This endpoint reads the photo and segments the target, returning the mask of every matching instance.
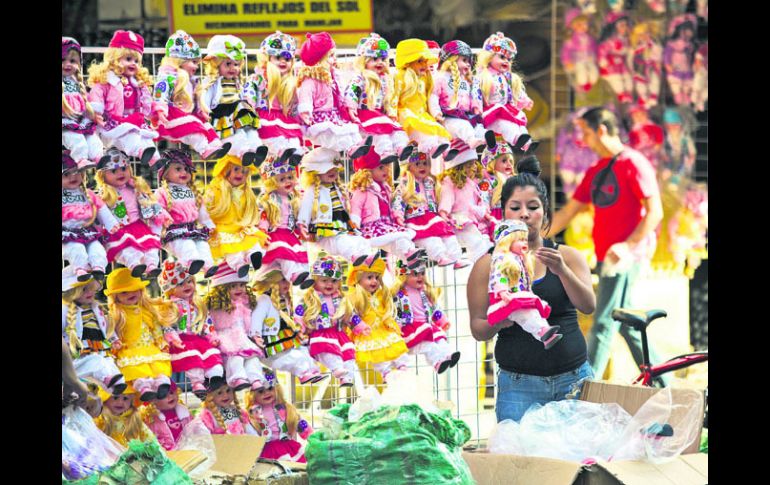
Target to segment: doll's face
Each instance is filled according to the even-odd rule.
[[[269,56],[269,62],[277,67],[281,75],[282,76],[288,73],[292,66],[292,59],[288,59],[282,56]]]
[[[179,285],[175,287],[171,290],[171,296],[175,298],[187,301],[191,301],[195,294],[195,290],[196,290],[194,277],[190,276]]]
[[[426,158],[425,160],[419,160],[415,162],[410,162],[408,166],[409,172],[413,175],[415,179],[421,181],[427,177],[430,173],[430,166],[429,162]]]
[[[129,393],[125,393],[117,396],[112,396],[104,402],[104,407],[110,410],[111,413],[115,415],[121,415],[132,407],[132,403],[135,395]]]
[[[511,64],[510,60],[509,60],[497,52],[490,61],[489,65],[494,69],[501,72],[506,72],[510,70]]]
[[[513,165],[513,156],[510,154],[504,154],[504,155],[497,157],[494,162],[494,170],[508,177],[512,176],[514,174]]]
[[[227,385],[223,385],[215,391],[212,399],[215,405],[219,407],[226,407],[232,404],[234,399],[234,390]]]
[[[180,67],[186,71],[191,78],[197,74],[199,69],[200,59],[191,59],[183,62]]]
[[[226,176],[226,180],[234,187],[239,187],[245,183],[247,179],[247,173],[245,169],[241,166],[237,165],[231,165],[228,171]]]
[[[467,177],[473,177],[475,174],[475,164],[473,160],[471,160],[471,161],[463,163],[461,168]]]
[[[123,73],[125,76],[130,78],[135,76],[141,66],[141,57],[134,53],[130,52],[120,58],[118,62],[120,66],[123,70]]]
[[[336,68],[337,64],[336,53],[334,49],[333,49],[329,51],[329,53],[327,59],[328,64],[330,68]]]
[[[74,301],[79,305],[85,306],[92,304],[94,300],[97,293],[101,286],[99,282],[95,280],[93,280],[86,284],[80,296]]]
[[[338,179],[339,170],[335,167],[323,174],[320,174],[319,177],[321,182],[327,184],[331,184],[337,181]]]
[[[74,190],[81,186],[83,181],[83,174],[78,170],[71,170],[62,174],[62,189]]]
[[[260,388],[262,389],[252,391],[253,402],[262,406],[270,405],[274,403],[276,395],[275,388]]]
[[[513,193],[505,203],[504,210],[503,219],[516,219],[525,222],[529,228],[530,234],[539,234],[542,228],[544,217],[544,209],[543,204],[534,186],[516,187]]]
[[[234,283],[231,283],[228,289],[229,295],[231,300],[237,300],[243,298],[247,296],[247,287],[246,283],[238,282]]]
[[[114,296],[117,302],[122,305],[136,305],[139,301],[141,297],[142,290],[135,290],[135,291],[116,293]]]
[[[391,164],[382,164],[377,167],[369,170],[372,175],[372,179],[376,182],[381,183],[385,183],[390,179],[391,171]]]
[[[235,61],[229,58],[222,61],[219,66],[219,75],[227,79],[235,79],[239,77],[241,70],[241,61]]]
[[[582,34],[588,32],[588,20],[584,17],[576,17],[571,24],[572,30],[576,33]]]
[[[388,64],[388,60],[378,57],[377,58],[371,57],[367,57],[365,68],[374,72],[381,76],[387,72]]]
[[[368,292],[373,294],[380,286],[380,282],[378,278],[379,275],[377,273],[369,272],[362,272],[362,275],[359,280],[359,285],[363,288]]]
[[[626,36],[628,33],[628,22],[626,19],[622,19],[617,21],[615,25],[616,29],[616,33],[620,36]]]
[[[317,276],[313,278],[315,281],[314,285],[314,289],[319,293],[325,296],[333,296],[339,292],[341,280],[336,280],[332,278],[328,277],[321,277]]]
[[[279,292],[281,295],[285,295],[289,294],[290,288],[290,283],[285,279],[281,279],[278,283],[278,288]]]
[[[157,399],[153,401],[154,404],[159,411],[165,411],[174,409],[178,403],[179,399],[177,392],[169,392],[166,398],[162,399]]]
[[[418,60],[413,62],[409,66],[415,71],[418,76],[424,76],[428,71],[428,61],[422,58]]]
[[[164,179],[171,183],[174,183],[182,185],[187,185],[192,178],[191,169],[182,163],[176,162],[172,162],[166,170],[164,174]]]
[[[277,187],[277,192],[282,195],[287,195],[293,193],[295,190],[297,181],[295,172],[292,169],[292,171],[282,174],[276,176],[275,179]]]
[[[666,123],[665,126],[667,133],[670,134],[677,135],[681,133],[682,129],[682,125],[677,123],[673,123],[673,124]]]
[[[125,166],[122,166],[117,168],[102,171],[104,180],[106,184],[111,186],[120,188],[127,184],[131,177],[131,173],[129,167]]]
[[[528,244],[527,240],[517,240],[512,243],[510,250],[514,253],[522,255],[528,251]]]
[[[67,53],[64,59],[62,59],[62,76],[65,77],[70,76],[74,76],[80,69],[80,57],[76,49],[70,49]]]
[[[425,289],[425,271],[417,273],[411,271],[406,277],[405,284],[412,288],[420,291]]]
[[[470,59],[465,56],[459,56],[457,60],[457,66],[460,73],[462,77],[467,77],[471,70],[471,66]]]

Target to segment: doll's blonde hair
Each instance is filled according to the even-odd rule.
[[[487,68],[496,53],[486,50],[480,50],[477,55],[477,74],[479,78],[482,95],[484,100],[489,99],[494,84],[494,80],[492,75]],[[510,86],[512,95],[514,100],[518,100],[522,96],[524,89],[524,84],[521,77],[511,69],[510,73],[511,77]]]
[[[400,83],[400,88],[398,96],[399,99],[408,99],[418,94],[419,90],[419,82],[422,81],[424,82],[426,96],[429,96],[432,91],[433,82],[432,75],[428,69],[425,75],[419,76],[411,66],[415,63],[413,61],[402,68],[398,69],[397,73]]]
[[[76,325],[77,321],[78,307],[76,300],[80,298],[88,286],[96,282],[92,281],[87,284],[70,289],[62,293],[62,302],[67,308],[65,333],[68,337],[70,352],[73,357],[77,355],[82,347],[82,342],[77,333]],[[108,335],[103,336],[108,339],[114,329],[110,324],[108,318]]]
[[[449,178],[457,189],[462,189],[468,180],[468,176],[465,172],[465,169],[469,163],[475,163],[474,159],[467,162],[464,162],[455,167],[444,170],[438,177],[438,181],[442,182],[445,178]],[[436,190],[440,191],[440,185],[438,185]]]
[[[436,305],[441,294],[441,290],[432,286],[429,281],[426,274],[424,281],[424,292],[431,304]],[[391,289],[392,294],[395,295],[405,287],[408,275],[397,275],[394,284]],[[427,316],[430,320],[430,315]]]
[[[161,412],[156,406],[154,402],[148,402],[141,410],[141,416],[144,423],[148,425],[152,425],[158,418]],[[181,393],[181,389],[177,387],[175,392],[178,397]]]
[[[309,287],[303,295],[302,301],[304,308],[303,320],[305,325],[309,331],[317,330],[316,321],[321,312],[322,302],[317,290],[313,287]],[[338,287],[338,291],[341,290],[341,284],[342,280],[340,279],[334,281]]]
[[[401,179],[400,183],[402,200],[409,206],[415,206],[423,203],[427,201],[426,196],[416,192],[416,180],[413,174],[407,169]],[[429,174],[425,179],[433,177]]]
[[[232,163],[226,170],[210,181],[206,189],[206,207],[212,219],[216,219],[224,216],[230,209],[234,202],[233,194],[236,189],[226,178],[232,168]],[[243,227],[257,225],[260,220],[261,214],[257,198],[252,189],[251,174],[246,168],[247,175],[244,184],[240,188],[243,192],[241,199],[243,204],[239,209],[237,214],[238,219],[235,223]]]
[[[291,108],[296,95],[296,90],[298,83],[297,77],[293,74],[294,66],[294,58],[291,59],[288,72],[282,76],[280,71],[277,66],[270,62],[270,56],[264,53],[257,54],[257,66],[264,71],[267,87],[267,92],[268,110],[270,110],[275,99],[277,98],[282,108],[283,114],[286,116]]]
[[[497,180],[497,185],[493,191],[490,205],[493,207],[501,203],[501,196],[502,188],[507,178],[505,177],[499,172],[495,170],[495,164],[501,157],[510,156],[513,168],[513,177],[517,174],[515,166],[515,161],[512,154],[507,153],[497,157],[488,163],[486,170],[487,173]]]
[[[110,47],[105,51],[103,59],[101,63],[94,62],[88,69],[88,86],[92,87],[98,84],[107,83],[107,76],[110,71],[119,76],[123,75],[123,69],[120,65],[120,59],[125,56],[129,55],[133,55],[137,57],[139,66],[135,77],[140,86],[146,86],[151,87],[153,84],[151,76],[148,69],[141,64],[142,58],[142,54],[136,50],[125,48],[120,48]],[[128,82],[125,78],[121,78],[124,85]]]
[[[316,80],[325,84],[332,84],[332,80],[331,67],[328,62],[331,52],[331,50],[325,54],[322,59],[313,66],[303,66],[298,70],[296,85],[298,86],[307,78]]]
[[[218,310],[223,310],[228,313],[233,312],[234,306],[231,300],[229,291],[232,286],[238,283],[228,283],[221,285],[212,287],[204,299],[204,303],[209,311]],[[248,296],[249,304],[249,308],[253,310],[257,304],[257,299],[251,288],[247,284],[245,290]]]
[[[349,288],[342,301],[333,318],[337,319],[341,318],[348,323],[351,317],[355,314],[362,318],[368,311],[371,307],[370,298],[376,298],[384,315],[390,315],[394,314],[393,296],[391,292],[383,283],[382,274],[377,274],[377,278],[380,284],[379,288],[372,295],[359,284],[361,278],[368,272],[362,271],[358,274],[357,283]],[[386,328],[400,333],[400,328],[393,319],[386,319]]]
[[[364,78],[364,90],[367,100],[367,109],[375,109],[374,102],[382,89],[383,91],[383,79],[375,72],[366,68],[366,64],[370,58],[363,56],[359,56],[353,63],[354,69]],[[385,82],[384,91],[385,96],[382,101],[383,105],[383,111],[387,112],[391,106],[393,95],[393,79],[388,73],[384,78]]]
[[[161,298],[151,298],[147,293],[146,289],[142,289],[138,305],[140,309],[148,311],[152,315],[151,329],[155,340],[163,340],[163,327],[168,327],[176,321],[167,311],[162,314],[158,309],[166,304]],[[109,317],[108,330],[109,335],[114,330],[119,337],[122,336],[126,323],[126,313],[121,304],[116,299],[115,294],[108,295],[108,313]]]
[[[279,289],[279,281],[256,281],[252,287],[255,292],[268,296],[274,308],[278,311],[280,318],[296,332],[300,332],[300,327],[294,322],[293,315],[293,305],[291,288],[284,297],[286,305],[282,305],[280,300],[282,296]],[[286,312],[287,307],[292,314]]]
[[[646,22],[641,22],[635,25],[631,31],[629,38],[630,44],[632,47],[636,45],[640,37],[644,34],[648,34],[653,37],[657,36],[659,32],[658,24],[654,22],[648,21]]]
[[[348,185],[348,190],[352,192],[356,190],[365,190],[374,183],[372,174],[369,169],[363,169],[354,173]],[[386,183],[393,190],[392,170]]]
[[[136,439],[142,440],[146,438],[144,431],[144,423],[140,411],[134,407],[134,399],[130,399],[130,408],[125,412],[130,414],[125,420],[125,426],[121,432],[127,442]],[[103,406],[101,415],[104,427],[102,430],[103,433],[111,437],[121,431],[118,424],[121,421],[120,416],[113,414],[107,406]]]
[[[460,72],[457,63],[459,56],[457,55],[452,55],[444,61],[439,69],[440,71],[449,72],[453,82],[454,88],[454,92],[449,108],[453,109],[456,108],[459,100],[459,87],[461,79],[465,79],[469,84],[472,84],[472,73],[470,70],[467,75],[463,77]]]
[[[517,241],[524,241],[528,240],[528,231],[520,230],[522,231],[515,231],[497,241],[494,249],[495,253],[506,255],[500,267],[501,272],[508,280],[511,285],[515,284],[519,279],[521,275],[521,270],[519,265],[510,250],[511,245]],[[534,274],[534,262],[532,256],[528,253],[524,253],[525,268],[531,281]]]
[[[79,61],[77,70],[75,76],[78,84],[79,92],[85,102],[87,116],[92,119],[95,114],[91,105],[88,101],[86,87],[83,79],[82,68],[82,62],[81,55],[78,54]],[[62,111],[66,117],[73,117],[75,113],[73,108],[68,103],[64,95],[64,84],[62,81]],[[69,50],[75,50],[74,48]]]
[[[173,104],[178,106],[185,112],[189,113],[193,110],[194,102],[185,88],[191,83],[188,72],[180,66],[188,60],[179,58],[165,56],[161,61],[160,67],[168,66],[173,67],[176,71],[177,79],[174,86],[174,90],[170,97]]]
[[[290,436],[295,436],[297,432],[300,417],[294,405],[286,400],[284,394],[281,384],[276,381],[274,388],[275,396],[274,406],[283,405],[286,410],[286,420],[287,434]],[[246,394],[246,405],[247,411],[250,411],[251,407],[257,404],[253,390]],[[257,428],[256,423],[252,423],[256,429]],[[250,418],[251,420],[251,413],[249,413]]]
[[[206,396],[203,406],[211,412],[220,428],[224,430],[226,435],[228,432],[225,421],[221,414],[217,405],[213,402],[214,392],[209,392]],[[241,412],[242,409],[237,397],[237,393],[233,389],[233,401],[232,405],[238,410],[239,419],[245,427],[250,422],[246,417],[245,421],[243,415]]]
[[[263,180],[261,184],[263,189],[258,199],[259,204],[266,215],[267,219],[271,226],[276,226],[280,223],[281,217],[281,210],[278,204],[274,201],[270,195],[278,189],[277,176],[273,176]],[[299,191],[294,187],[291,193],[288,194],[289,200],[289,205],[296,219],[299,210],[300,196]]]
[[[140,176],[133,175],[133,170],[129,163],[128,168],[130,176],[128,185],[133,187],[134,191],[137,195],[141,194],[144,198],[138,198],[138,201],[141,206],[149,206],[158,202],[148,183]],[[95,176],[95,180],[99,191],[98,194],[109,207],[113,209],[118,200],[119,195],[116,189],[112,186],[106,183],[102,170],[97,170]]]

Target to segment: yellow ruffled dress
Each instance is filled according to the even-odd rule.
[[[356,348],[356,361],[360,363],[380,363],[394,360],[408,351],[407,347],[401,335],[401,330],[394,318],[392,313],[387,312],[385,306],[381,302],[378,296],[371,296],[369,308],[361,317],[363,321],[371,327],[371,335],[355,335],[349,327],[347,331]]]
[[[118,335],[122,344],[121,348],[116,353],[116,363],[127,382],[131,382],[138,378],[154,378],[162,375],[171,376],[171,369],[170,354],[161,350],[161,346],[166,347],[161,326],[150,311],[137,305],[118,305],[124,312],[126,316],[125,326]]]
[[[259,243],[262,248],[266,246],[269,236],[257,227],[258,220],[252,225],[242,226],[242,221],[246,201],[243,195],[245,190],[252,190],[241,187],[233,187],[232,192],[234,202],[224,215],[216,218],[211,216],[212,221],[216,226],[216,231],[209,243],[213,258],[220,259],[229,254],[234,254],[249,250]],[[219,190],[211,186],[207,189],[212,191],[211,200],[208,205],[215,206],[220,195]]]
[[[413,132],[416,131],[428,136],[439,136],[447,139],[448,143],[452,138],[451,134],[439,123],[432,117],[428,111],[428,93],[424,81],[420,79],[417,92],[413,95],[408,97],[402,96],[405,89],[404,80],[404,72],[399,72],[395,77],[396,94],[398,98],[397,109],[399,122],[410,137],[413,137]]]

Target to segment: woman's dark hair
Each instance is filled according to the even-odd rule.
[[[549,199],[547,189],[544,182],[539,178],[541,173],[540,163],[535,155],[527,155],[518,161],[516,168],[516,175],[509,177],[505,182],[501,190],[501,207],[504,215],[506,203],[513,194],[516,188],[534,187],[543,205],[544,215],[544,222],[543,229],[547,232],[551,224]]]

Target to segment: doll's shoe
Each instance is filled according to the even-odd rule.
[[[436,264],[440,267],[444,267],[449,266],[455,263],[455,261],[450,258],[446,257],[441,257],[436,262]]]
[[[220,376],[212,376],[214,377],[204,379],[204,386],[207,392],[212,392],[216,390],[222,386],[226,384],[224,377]]]
[[[194,275],[198,273],[206,263],[202,260],[193,260],[190,265],[188,269],[188,273],[191,275]]]
[[[298,154],[294,154],[289,157],[289,163],[290,165],[295,167],[300,165],[302,159],[302,155]]]
[[[444,158],[445,161],[450,161],[454,159],[460,153],[459,150],[453,149],[449,150]]]
[[[407,261],[411,261],[424,257],[426,254],[426,250],[423,248],[418,248],[409,255],[407,257]]]
[[[298,286],[302,284],[309,276],[309,272],[305,271],[296,276],[296,277],[292,282],[293,286]]]
[[[518,150],[522,150],[525,145],[531,140],[531,136],[528,134],[521,134],[518,138],[513,146],[514,149]]]
[[[359,266],[361,265],[365,262],[368,257],[368,255],[363,255],[358,257],[352,262],[353,264],[353,266]]]
[[[170,389],[170,384],[164,383],[159,385],[156,392],[157,398],[158,399],[163,399],[168,396]]]
[[[484,135],[487,147],[490,149],[496,146],[497,143],[494,131],[492,130],[487,130]]]
[[[311,381],[313,384],[328,378],[330,376],[327,374],[317,374]]]
[[[204,276],[207,280],[208,279],[214,276],[218,270],[218,265],[214,265],[205,272]],[[248,268],[248,264],[246,267]]]
[[[317,374],[306,374],[300,377],[299,376],[300,384],[314,383],[316,380]]]
[[[399,160],[397,155],[390,155],[386,157],[385,157],[380,160],[380,164],[382,165],[386,165],[388,164],[397,162]]]
[[[131,269],[131,276],[135,278],[140,278],[144,273],[146,269],[146,265],[142,264],[140,264],[135,266],[135,267]]]
[[[142,164],[149,165],[149,163],[155,155],[156,149],[155,147],[147,147],[142,153],[140,159]]]
[[[311,278],[308,278],[300,284],[299,287],[302,290],[306,290],[310,288],[315,284],[315,280]]]
[[[283,163],[290,159],[294,153],[295,153],[296,149],[292,147],[285,149],[278,160]]]
[[[239,278],[243,278],[247,276],[251,267],[247,264],[240,267],[237,272]]]
[[[142,392],[140,395],[140,400],[143,402],[150,402],[156,399],[157,399],[157,393],[149,390],[148,391]]]
[[[253,161],[256,156],[257,155],[253,152],[247,152],[242,155],[241,160],[242,166],[245,167],[252,165]]]
[[[332,371],[332,375],[336,378],[340,380],[341,380],[348,375],[348,371],[345,367],[341,367]]]
[[[559,325],[553,325],[555,326],[550,326],[542,329],[541,332],[539,332],[538,336],[542,342],[548,339],[553,335],[559,331],[560,327]]]
[[[245,379],[234,379],[229,385],[236,391],[240,391],[251,387],[251,383],[250,383]]]
[[[263,145],[263,146],[258,147],[254,153],[254,157],[252,161],[255,167],[259,167],[263,163],[266,158],[268,154],[268,147]]]
[[[350,154],[350,158],[353,159],[359,158],[364,156],[370,152],[371,146],[365,144],[359,147]]]
[[[92,275],[90,273],[83,269],[79,269],[76,271],[77,277],[77,281],[80,282],[84,282],[89,280],[92,279]]]
[[[411,155],[412,154],[414,149],[414,145],[410,144],[408,144],[401,152],[399,156],[399,161],[404,161],[408,159]]]
[[[105,275],[104,271],[100,269],[96,269],[91,271],[91,276],[96,280],[101,281],[104,279]]]
[[[451,361],[452,360],[448,359],[436,364],[434,367],[437,374],[441,374],[447,370],[451,365]]]
[[[229,153],[231,146],[232,146],[230,142],[224,142],[220,148],[214,151],[207,156],[203,157],[207,160],[215,160],[223,157]]]
[[[192,389],[193,394],[201,400],[204,400],[207,394],[205,386],[201,383],[198,382],[193,384]]]
[[[150,270],[149,270],[146,275],[146,279],[149,280],[155,279],[161,274],[162,270],[161,268],[154,268]]]
[[[124,393],[127,388],[127,384],[125,383],[119,383],[112,386],[111,387],[112,391],[112,395],[120,395]]]
[[[119,373],[120,374],[116,374],[109,379],[110,380],[106,382],[106,386],[109,388],[113,388],[116,384],[122,380],[124,376],[123,375]]]
[[[252,266],[255,270],[258,270],[262,265],[262,253],[258,252],[254,252],[256,253],[251,254],[250,259]]]
[[[450,358],[450,367],[453,368],[456,366],[459,361],[461,355],[462,354],[458,351],[452,354]]]
[[[431,155],[431,158],[435,159],[442,155],[446,149],[447,150],[449,148],[449,144],[445,143],[443,143],[437,147]]]
[[[352,387],[354,384],[353,380],[349,378],[342,378],[340,379],[339,380],[339,387],[342,388],[348,387]]]
[[[264,382],[258,379],[252,382],[250,388],[252,390],[257,390],[257,391],[265,388],[266,387]]]
[[[470,260],[464,258],[460,258],[454,265],[454,269],[461,269],[468,266],[472,264]]]
[[[551,348],[563,338],[562,334],[557,333],[555,334],[549,338],[543,341],[545,350],[549,350]]]

